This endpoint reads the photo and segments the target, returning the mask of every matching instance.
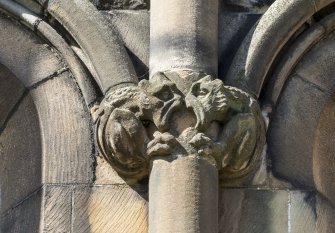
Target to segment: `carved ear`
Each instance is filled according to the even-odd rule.
[[[115,109],[110,116],[107,126],[106,131],[106,135],[108,139],[108,143],[114,153],[114,156],[118,157],[119,160],[127,164],[130,163],[138,158],[145,158],[144,145],[148,140],[145,129],[140,120],[136,117],[134,113],[128,110],[122,109]]]
[[[141,121],[137,118],[133,112],[123,109],[114,109],[104,124],[105,126],[98,131],[101,140],[99,144],[100,150],[105,158],[114,168],[119,174],[125,177],[144,177],[147,173],[146,145],[149,140],[147,136],[146,131]]]

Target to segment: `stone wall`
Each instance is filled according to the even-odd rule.
[[[96,95],[90,103],[86,101],[83,90],[63,54],[48,41],[22,25],[17,20],[2,13],[0,19],[0,159],[0,233],[37,232],[147,232],[148,198],[147,180],[130,186],[99,156],[95,146],[93,121],[91,114],[103,95],[97,86],[90,87]],[[272,31],[271,25],[256,46],[261,48],[268,35],[284,44],[268,65],[267,61],[256,63],[269,68],[262,89],[257,95],[268,125],[267,142],[259,169],[251,179],[239,185],[221,186],[220,191],[219,222],[220,233],[330,233],[334,231],[335,201],[333,178],[334,160],[333,132],[334,126],[334,83],[332,79],[334,72],[334,5],[305,17],[307,10],[302,7],[278,20],[292,21],[295,15],[303,15],[298,28],[288,29],[289,33],[282,36],[282,30]],[[230,78],[239,60],[241,64],[253,48],[248,41],[254,34],[254,30],[264,13],[268,12],[268,25],[283,8],[272,9],[269,14],[268,7],[275,1],[261,0],[225,0],[221,2],[219,18],[219,78],[231,85],[241,85],[239,78]],[[139,80],[149,77],[150,3],[144,0],[92,0],[124,46],[133,63]],[[49,15],[50,23],[65,39],[81,59],[84,71],[92,70],[85,54],[74,40],[76,35],[71,35]],[[87,76],[93,80],[93,72]],[[39,11],[34,4],[35,13]]]

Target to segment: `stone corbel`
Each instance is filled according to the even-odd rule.
[[[265,128],[258,102],[248,94],[234,87],[224,86],[222,81],[206,74],[189,71],[170,71],[157,73],[149,80],[143,80],[136,86],[123,87],[115,90],[109,90],[96,113],[97,140],[101,154],[124,179],[139,180],[149,175],[150,163],[153,159],[158,158],[170,161],[192,155],[200,156],[207,159],[220,171],[220,183],[229,183],[244,177],[257,167],[265,140]]]

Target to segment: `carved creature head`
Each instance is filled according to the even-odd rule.
[[[244,175],[249,173],[258,162],[264,141],[264,130],[262,118],[258,104],[251,96],[236,88],[224,86],[223,82],[210,76],[201,76],[200,80],[196,81],[199,74],[192,75],[187,77],[195,77],[189,82],[184,80],[180,83],[191,84],[178,86],[170,80],[177,78],[186,78],[177,72],[173,74],[157,73],[149,80],[142,80],[138,86],[123,87],[116,90],[110,90],[106,95],[97,112],[97,136],[100,152],[119,174],[126,178],[139,180],[148,174],[149,159],[153,156],[169,156],[184,153],[188,154],[197,153],[214,159],[225,180],[232,179],[237,179]],[[183,116],[192,118],[192,121],[188,121],[186,126],[181,124],[181,130],[176,130],[176,121],[169,125],[174,118],[182,119]],[[194,128],[194,117],[189,110],[193,111],[198,120]],[[172,115],[175,111],[179,111],[173,118]],[[183,93],[177,88],[183,87]]]
[[[98,111],[98,116],[96,124],[97,134],[97,141],[100,151],[103,156],[116,170],[119,174],[128,177],[135,177],[139,178],[145,176],[147,173],[147,161],[145,147],[149,140],[141,120],[145,117],[145,111],[150,108],[150,99],[145,92],[137,87],[125,87],[107,93],[105,98],[102,102]]]
[[[152,120],[155,125],[159,131],[163,132],[169,129],[168,121],[172,113],[181,108],[182,104],[182,93],[178,89],[175,84],[168,79],[166,77],[163,73],[157,73],[152,77],[150,81],[146,80],[142,80],[139,84],[139,87],[147,93],[151,97],[152,101],[159,103],[154,106],[150,109],[152,116]]]
[[[144,80],[140,82],[138,87],[132,86],[109,91],[102,102],[98,113],[97,128],[98,143],[100,151],[107,161],[112,164],[119,174],[130,178],[135,177],[139,179],[147,174],[148,149],[149,137],[153,139],[153,132],[149,132],[145,126],[152,121],[157,131],[164,132],[169,129],[168,122],[171,114],[181,106],[181,95],[176,86],[163,75],[157,74],[150,81]]]
[[[227,112],[230,106],[229,106],[227,93],[222,81],[217,79],[213,80],[212,76],[207,76],[194,83],[193,83],[185,99],[186,105],[188,108],[192,108],[197,118],[196,128],[201,129],[207,128],[212,121],[216,120],[220,120],[224,119]]]

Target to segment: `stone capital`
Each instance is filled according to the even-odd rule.
[[[246,93],[234,87],[224,86],[223,82],[208,75],[191,71],[170,71],[157,73],[149,80],[143,80],[136,86],[123,87],[115,90],[109,90],[96,113],[96,132],[99,149],[102,155],[122,177],[139,180],[148,175],[151,159],[160,158],[169,161],[191,155],[202,156],[209,159],[219,170],[224,184],[225,180],[237,179],[244,176],[254,169],[259,160],[264,142],[264,125],[260,109],[256,100]]]

